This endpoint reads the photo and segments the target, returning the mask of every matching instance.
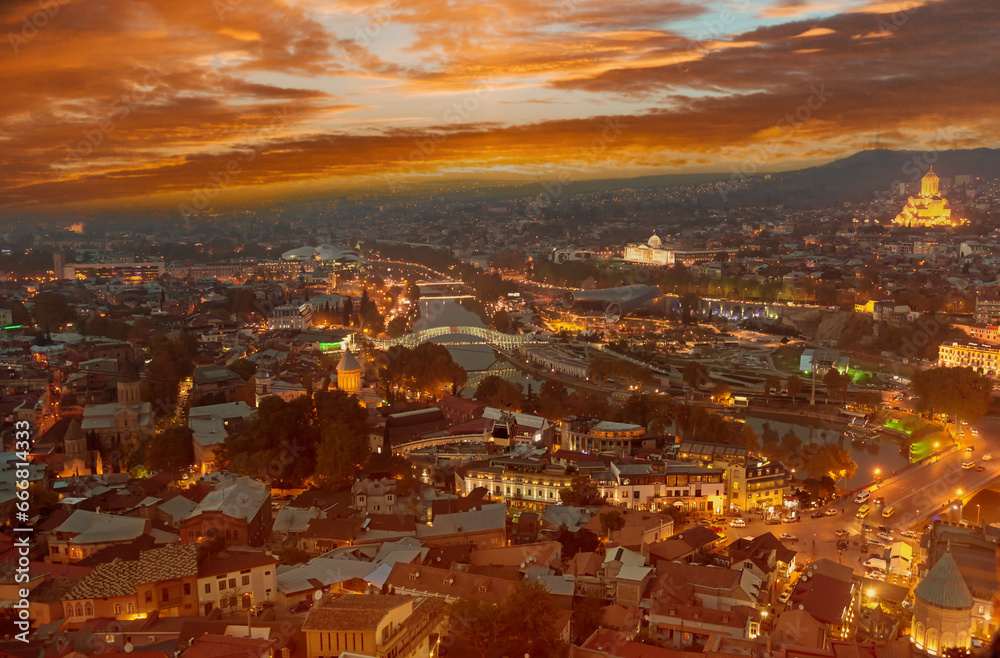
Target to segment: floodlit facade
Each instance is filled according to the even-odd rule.
[[[994,376],[1000,371],[1000,346],[971,344],[954,342],[950,344],[942,344],[939,348],[939,367],[970,367],[982,374]]]
[[[932,167],[921,181],[921,191],[919,195],[909,197],[907,204],[892,222],[898,226],[911,227],[955,226],[963,222],[952,219],[948,201],[939,195],[939,179]]]

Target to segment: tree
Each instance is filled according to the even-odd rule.
[[[575,605],[572,620],[572,634],[575,642],[582,644],[602,623],[604,611],[604,601],[598,594],[590,593],[578,600]]]
[[[408,319],[403,314],[392,318],[387,324],[386,331],[390,338],[397,338],[407,333],[410,328]]]
[[[558,609],[551,595],[543,584],[537,581],[519,581],[500,609],[500,627],[503,639],[499,644],[504,645],[506,655],[529,655],[533,658],[556,658],[563,655],[565,646],[559,636],[559,631],[551,621],[558,615]]]
[[[385,323],[384,318],[378,310],[374,303],[369,303],[367,308],[362,315],[362,328],[369,335],[376,336],[385,330]]]
[[[67,323],[76,320],[76,315],[70,306],[68,296],[58,292],[47,291],[36,294],[31,300],[34,305],[34,318],[36,326],[43,329],[58,329]]]
[[[487,602],[469,598],[461,598],[450,604],[448,608],[450,635],[449,639],[453,640],[459,638],[478,655],[485,656],[490,649],[496,647],[502,641],[501,627],[502,623],[496,605]]]
[[[827,391],[827,401],[831,394],[841,397],[841,400],[845,398],[850,381],[850,377],[842,374],[834,368],[830,368],[823,376],[823,382]]]
[[[153,472],[165,471],[171,473],[175,478],[179,478],[182,471],[191,465],[194,460],[192,432],[187,426],[172,426],[151,438],[145,452],[146,467],[148,471]]]
[[[602,531],[609,540],[612,532],[620,530],[625,527],[625,519],[623,515],[616,510],[601,513],[599,517]]]
[[[563,418],[568,414],[569,394],[565,386],[557,381],[547,380],[541,384],[535,405],[534,412],[550,420],[558,420]]]
[[[582,507],[600,504],[602,500],[597,489],[596,485],[592,480],[589,475],[575,475],[572,480],[569,487],[561,488],[559,492],[561,502],[565,505]]]
[[[522,406],[523,389],[520,384],[508,381],[496,375],[490,375],[485,377],[477,388],[474,398],[476,401],[492,407],[520,410]]]
[[[989,406],[992,393],[992,379],[967,367],[937,367],[916,373],[912,381],[911,389],[918,395],[923,406],[934,412],[945,413],[953,417],[956,423],[964,422],[976,422],[985,414]]]
[[[709,379],[709,375],[707,367],[702,363],[695,361],[690,361],[684,365],[682,373],[683,381],[693,390],[700,389],[708,383]]]
[[[510,331],[512,324],[511,319],[507,311],[502,309],[495,312],[492,318],[492,323],[495,330],[499,332],[505,333]]]
[[[769,403],[772,393],[780,393],[781,387],[780,379],[776,376],[772,375],[766,378],[764,384],[764,390],[765,400]]]
[[[241,377],[245,381],[249,380],[257,371],[257,364],[245,358],[242,358],[237,360],[228,366],[230,370]]]
[[[804,381],[797,375],[791,375],[786,381],[786,388],[788,396],[793,402],[797,399],[797,397],[804,387]]]
[[[315,479],[321,486],[337,489],[350,484],[358,470],[363,466],[369,455],[368,439],[366,435],[351,428],[346,423],[331,423],[321,429],[321,439],[316,452]]]

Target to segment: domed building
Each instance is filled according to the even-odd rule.
[[[633,243],[626,245],[624,252],[624,260],[634,263],[662,266],[674,265],[675,254],[673,249],[664,249],[662,246],[662,240],[654,233],[646,243]]]
[[[339,389],[349,393],[358,394],[361,389],[361,366],[349,348],[346,348],[340,361],[337,366],[337,385]]]
[[[951,213],[947,200],[939,195],[939,178],[931,168],[921,181],[921,191],[919,195],[909,197],[907,204],[892,222],[898,226],[915,227],[954,226],[963,222],[952,220]]]
[[[968,649],[970,645],[973,599],[972,595],[962,576],[949,548],[938,560],[914,590],[915,601],[914,605],[911,638],[915,648],[931,656],[941,655],[947,649],[954,647]]]

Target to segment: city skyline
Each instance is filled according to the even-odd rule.
[[[61,1],[9,3],[0,15],[6,34],[3,75],[6,101],[0,112],[2,206],[9,210],[129,201],[169,195],[182,200],[215,183],[231,198],[273,189],[277,197],[304,190],[468,178],[581,179],[698,172],[753,173],[794,169],[848,156],[878,138],[886,145],[917,150],[996,147],[996,86],[987,84],[998,58],[990,37],[1000,22],[1000,11],[988,2],[825,2],[631,3],[627,6],[570,0],[544,7],[531,3],[288,3],[217,0],[214,4],[103,1],[81,4]]]

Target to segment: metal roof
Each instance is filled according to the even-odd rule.
[[[937,562],[925,577],[921,579],[914,592],[915,596],[937,607],[953,609],[971,608],[974,600],[949,550]]]

